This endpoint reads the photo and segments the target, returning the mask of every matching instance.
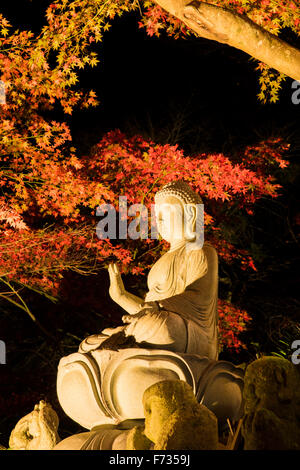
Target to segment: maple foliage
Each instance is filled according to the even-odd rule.
[[[88,66],[95,67],[99,62],[97,53],[92,49],[93,45],[101,41],[104,33],[108,31],[114,18],[133,11],[137,13],[139,26],[145,29],[150,36],[159,36],[164,31],[173,38],[186,37],[194,33],[179,20],[165,11],[152,0],[55,0],[46,10],[47,23],[37,37],[29,31],[18,31],[11,33],[11,25],[0,13],[0,51],[5,52],[2,64],[6,72],[3,78],[8,88],[13,87],[10,94],[18,104],[24,103],[29,97],[27,91],[34,98],[39,100],[39,106],[43,105],[49,109],[58,99],[66,113],[71,113],[74,106],[79,104],[84,107],[97,104],[95,93],[91,91],[88,95],[70,88],[78,82],[78,70]],[[300,33],[300,11],[297,0],[209,0],[211,4],[225,8],[248,18],[267,31],[278,36],[285,30],[290,30],[297,37]],[[259,63],[257,67],[261,74],[259,80],[261,88],[258,98],[265,103],[269,98],[272,103],[277,100],[280,86],[286,76],[270,69],[266,64]],[[49,58],[51,54],[55,57],[55,66]],[[15,76],[14,85],[8,78]]]
[[[241,349],[241,348],[245,348],[245,344],[240,340],[239,336],[241,332],[245,331],[247,324],[251,321],[251,317],[249,316],[247,312],[233,305],[229,302],[224,300],[219,299],[218,303],[220,340],[219,349],[222,350],[224,346],[229,349],[234,349],[237,351]]]
[[[46,13],[47,23],[37,37],[29,31],[12,31],[8,21],[0,14],[0,79],[4,82],[6,91],[6,104],[0,105],[0,234],[0,297],[15,304],[33,317],[24,299],[25,287],[54,298],[60,295],[60,284],[66,271],[71,270],[83,275],[96,273],[114,259],[119,262],[124,273],[143,275],[168,246],[152,239],[113,241],[97,239],[95,210],[101,203],[110,203],[118,208],[119,195],[127,196],[129,204],[144,203],[148,208],[152,204],[155,191],[164,184],[177,178],[183,178],[204,198],[205,208],[206,239],[216,247],[222,263],[239,262],[242,269],[256,269],[250,255],[228,241],[218,220],[218,207],[236,205],[250,214],[256,201],[263,196],[277,197],[279,188],[272,176],[273,167],[284,167],[287,163],[283,156],[288,147],[279,139],[272,139],[247,148],[236,157],[220,154],[185,155],[178,146],[160,145],[138,136],[129,138],[118,130],[107,133],[87,156],[78,156],[67,123],[45,119],[45,111],[50,111],[59,105],[67,115],[76,107],[86,107],[98,105],[94,91],[85,92],[77,88],[78,71],[87,66],[95,66],[98,60],[95,52],[90,50],[93,43],[99,42],[115,16],[139,7],[137,2],[84,0],[76,1],[59,0],[49,5]],[[224,301],[219,304],[222,345],[238,349],[241,345],[237,337],[249,319],[246,313]],[[145,18],[154,22],[154,12],[158,23],[161,13],[146,1]],[[169,34],[185,33],[183,27],[170,19]],[[151,21],[145,25],[150,33]]]

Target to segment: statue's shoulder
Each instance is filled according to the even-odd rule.
[[[202,249],[207,258],[213,258],[217,260],[218,259],[218,255],[216,250],[214,246],[210,243],[209,242],[205,242]]]
[[[190,262],[194,261],[198,262],[203,260],[206,258],[218,258],[217,252],[215,248],[211,243],[207,242],[205,242],[201,248],[187,250],[185,253],[187,253],[187,258]]]
[[[187,250],[186,253],[186,259],[185,263],[182,263],[181,269],[185,272],[184,276],[186,276],[186,285],[189,285],[197,279],[203,277],[207,272],[207,257],[202,246],[202,248]]]

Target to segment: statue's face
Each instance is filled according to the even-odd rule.
[[[291,406],[294,396],[294,391],[300,388],[297,384],[297,377],[293,364],[281,358],[270,358],[257,360],[248,366],[245,377],[244,393],[245,405],[245,409],[248,414],[254,413],[258,410],[263,408],[271,410],[279,416],[284,415],[284,410]],[[299,379],[298,384],[300,384]]]
[[[170,196],[163,199],[162,202],[155,204],[155,211],[157,228],[159,233],[163,239],[169,242],[175,241],[179,241],[184,239],[184,212],[183,207],[179,200],[172,196]]]

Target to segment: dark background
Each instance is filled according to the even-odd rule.
[[[299,246],[297,240],[297,230],[300,135],[300,106],[291,104],[292,80],[287,79],[280,94],[280,102],[263,106],[256,98],[258,91],[258,73],[254,71],[255,65],[246,54],[223,45],[202,39],[175,40],[167,37],[151,38],[137,26],[138,14],[132,14],[116,20],[98,48],[100,63],[97,68],[80,72],[80,86],[96,91],[100,100],[99,108],[75,113],[66,119],[57,109],[54,117],[66,120],[71,128],[75,145],[81,154],[87,154],[92,146],[99,141],[106,131],[119,128],[130,135],[138,133],[162,143],[177,143],[188,152],[218,152],[233,153],[247,145],[272,136],[282,136],[292,144],[288,157],[291,163],[288,169],[277,171],[276,175],[282,187],[280,197],[273,200],[265,198],[258,202],[254,217],[241,219],[237,232],[242,246],[250,251],[258,267],[258,273],[242,273],[234,267],[220,268],[220,296],[231,289],[233,301],[249,312],[254,319],[244,338],[248,348],[239,355],[224,351],[220,357],[236,363],[253,360],[262,353],[279,353],[288,358],[291,341],[300,338],[298,284]],[[43,335],[24,313],[5,304],[1,305],[0,336],[7,344],[7,364],[0,367],[0,443],[6,445],[11,430],[20,418],[33,409],[33,405],[43,398],[50,401],[60,416],[60,436],[64,437],[80,430],[77,424],[66,418],[57,401],[55,387],[57,364],[60,357],[76,351],[79,342],[86,336],[97,332],[106,326],[120,324],[121,311],[108,297],[108,275],[104,272],[92,278],[81,279],[75,275],[66,275],[63,286],[64,300],[55,304],[29,294],[27,300],[45,328],[56,337],[54,341]],[[21,2],[2,0],[0,10],[13,26],[38,32],[43,22],[44,10],[49,1],[25,0]],[[127,285],[135,288],[134,280],[129,277],[126,281]]]

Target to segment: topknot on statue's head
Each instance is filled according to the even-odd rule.
[[[192,189],[185,181],[181,180],[177,180],[164,185],[155,195],[155,203],[158,203],[162,201],[167,197],[172,196],[178,199],[183,204],[203,204],[201,197],[194,191]]]

